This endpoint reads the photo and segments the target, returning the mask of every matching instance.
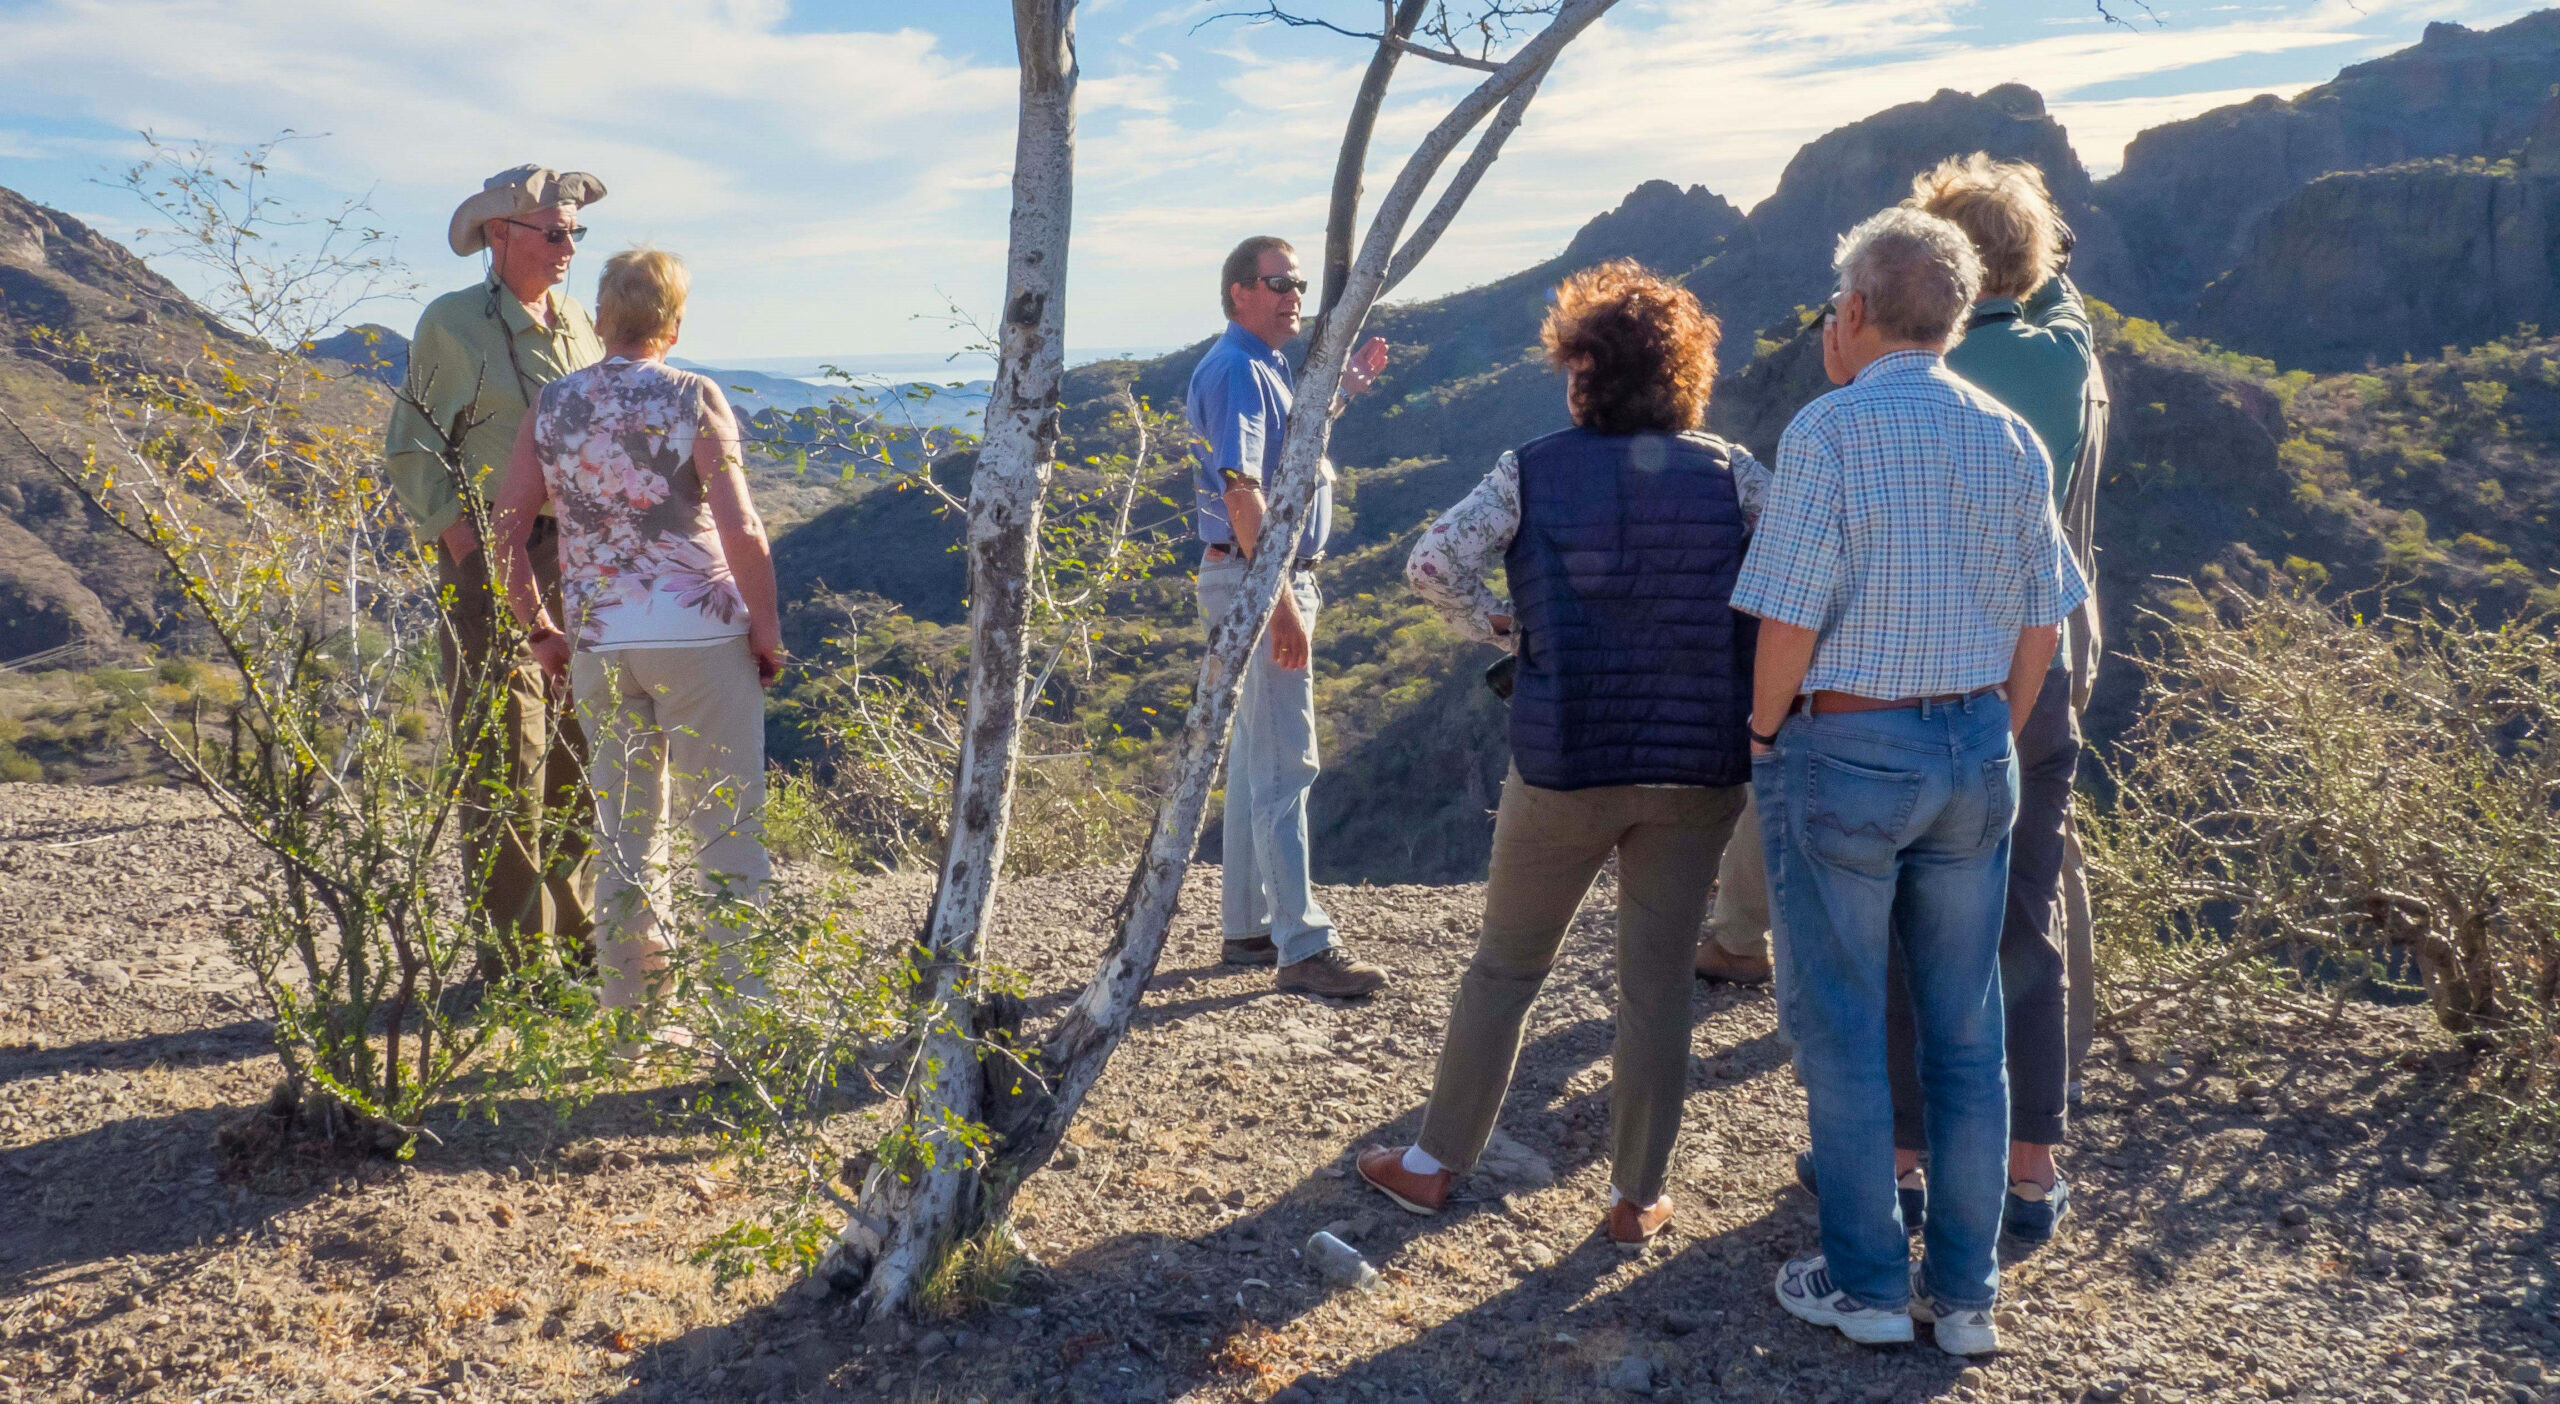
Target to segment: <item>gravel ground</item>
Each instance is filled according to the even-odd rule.
[[[220,1178],[210,1135],[277,1080],[251,989],[218,937],[250,858],[197,801],[162,790],[0,786],[0,1400],[1338,1400],[2118,1400],[2560,1400],[2559,1198],[2552,1183],[2472,1171],[2449,1135],[2445,1108],[2467,1065],[2414,1011],[2352,1006],[2339,1026],[2305,1016],[2250,1047],[2184,1047],[2173,1029],[2102,1043],[2065,1163],[2078,1202],[2054,1245],[2008,1255],[2001,1355],[1968,1365],[1921,1346],[1864,1350],[1782,1316],[1767,1287],[1780,1259],[1813,1243],[1812,1202],[1791,1183],[1802,1105],[1761,992],[1699,989],[1692,1094],[1671,1188],[1683,1210],[1663,1242],[1630,1256],[1601,1237],[1611,890],[1596,892],[1535,1015],[1496,1155],[1439,1219],[1401,1214],[1347,1174],[1359,1146],[1410,1137],[1482,896],[1476,886],[1328,889],[1323,897],[1359,950],[1397,978],[1369,1004],[1344,1008],[1274,994],[1269,975],[1215,964],[1214,868],[1201,872],[1143,1014],[1058,1162],[1025,1187],[1016,1224],[1038,1261],[1010,1300],[957,1319],[858,1333],[833,1299],[766,1277],[718,1291],[691,1251],[745,1206],[717,1149],[673,1115],[687,1088],[609,1096],[566,1120],[514,1103],[495,1120],[446,1121],[414,1160]],[[1089,970],[1120,875],[1091,872],[1014,884],[994,946],[1053,1010]],[[1329,1227],[1382,1271],[1373,1290],[1328,1291],[1299,1254],[1309,1234]],[[921,915],[924,884],[901,876],[867,890],[868,920],[890,932]]]

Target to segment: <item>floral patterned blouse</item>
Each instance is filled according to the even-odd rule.
[[[729,416],[725,397],[710,379],[657,362],[616,357],[565,376],[542,389],[535,413],[535,446],[547,489],[556,506],[568,633],[587,651],[700,644],[748,633],[748,610],[728,567],[693,454],[697,436]]]
[[[1406,578],[1415,591],[1467,638],[1512,650],[1515,637],[1494,634],[1489,617],[1512,611],[1485,583],[1501,565],[1520,524],[1519,468],[1514,453],[1505,450],[1493,468],[1461,502],[1441,515],[1419,540],[1408,558]],[[1747,528],[1756,525],[1772,474],[1741,446],[1720,440],[1728,454]]]

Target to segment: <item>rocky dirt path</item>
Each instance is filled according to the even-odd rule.
[[[1039,1262],[1012,1299],[958,1319],[858,1336],[832,1300],[765,1278],[718,1293],[690,1252],[742,1208],[724,1161],[678,1117],[686,1087],[606,1098],[566,1121],[519,1102],[484,1120],[444,1120],[413,1163],[223,1183],[209,1152],[213,1127],[261,1098],[278,1075],[251,994],[218,939],[249,857],[197,803],[162,791],[0,786],[0,1400],[1135,1400],[1530,1401],[1607,1399],[1853,1401],[2560,1400],[2542,1371],[2560,1365],[2560,1202],[2550,1183],[2470,1171],[2448,1135],[2444,1106],[2464,1064],[2407,1011],[2355,1008],[2338,1030],[2310,1018],[2271,1030],[2264,1046],[2210,1050],[2158,1029],[2104,1044],[2066,1163],[2079,1205],[2060,1241],[2010,1263],[2003,1355],[1969,1366],[1922,1346],[1865,1351],[1784,1318],[1767,1291],[1778,1260],[1812,1243],[1811,1202],[1791,1184],[1802,1105],[1761,993],[1700,989],[1690,1114],[1673,1176],[1683,1213],[1661,1245],[1627,1256],[1601,1238],[1611,892],[1595,894],[1535,1015],[1497,1155],[1452,1213],[1428,1221],[1397,1212],[1346,1174],[1358,1146],[1410,1136],[1481,898],[1476,887],[1328,889],[1327,906],[1398,982],[1370,1005],[1344,1008],[1273,995],[1268,978],[1214,965],[1214,869],[1193,892],[1143,1016],[1057,1165],[1026,1186],[1017,1224]],[[1017,884],[995,947],[1053,1005],[1088,969],[1120,877],[1096,872]],[[1327,1291],[1298,1251],[1328,1227],[1383,1271],[1373,1291]],[[926,889],[903,877],[867,890],[871,924],[892,932],[919,916]]]

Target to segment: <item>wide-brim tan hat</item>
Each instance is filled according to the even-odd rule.
[[[469,256],[487,247],[485,224],[492,219],[518,217],[548,207],[592,205],[606,196],[606,188],[599,178],[584,172],[562,172],[529,163],[488,178],[482,191],[463,202],[455,211],[449,229],[449,243],[456,255]]]

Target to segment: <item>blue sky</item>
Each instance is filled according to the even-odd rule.
[[[525,160],[598,172],[612,192],[585,215],[600,253],[645,238],[687,255],[697,277],[683,354],[698,360],[937,352],[967,341],[941,318],[951,302],[983,315],[1000,297],[1014,94],[1009,6],[990,0],[898,5],[878,0],[437,0],[0,0],[0,183],[127,237],[142,211],[101,180],[137,150],[136,132],[244,143],[289,128],[319,137],[286,147],[279,170],[287,193],[315,208],[368,192],[427,292],[469,283],[477,268],[444,248],[447,215],[488,173]],[[2414,40],[2430,19],[2494,26],[2530,7],[2449,0],[2269,0],[2255,5],[2152,0],[2160,25],[2108,26],[2085,0],[1624,0],[1559,66],[1503,160],[1403,295],[1428,296],[1492,279],[1556,252],[1580,224],[1648,177],[1708,186],[1748,209],[1804,141],[1893,103],[2020,80],[2042,91],[2093,171],[2111,171],[2135,131],[2266,90],[2288,94]],[[1273,231],[1316,245],[1344,106],[1366,55],[1360,44],[1314,32],[1204,20],[1237,0],[1085,0],[1080,17],[1084,86],[1068,341],[1085,351],[1175,345],[1215,329],[1215,260],[1242,234]],[[1381,129],[1368,188],[1377,192],[1467,75],[1409,61]],[[1376,0],[1301,0],[1300,10],[1371,24]],[[365,314],[405,328],[415,306],[393,303]],[[590,291],[593,257],[572,286]]]

